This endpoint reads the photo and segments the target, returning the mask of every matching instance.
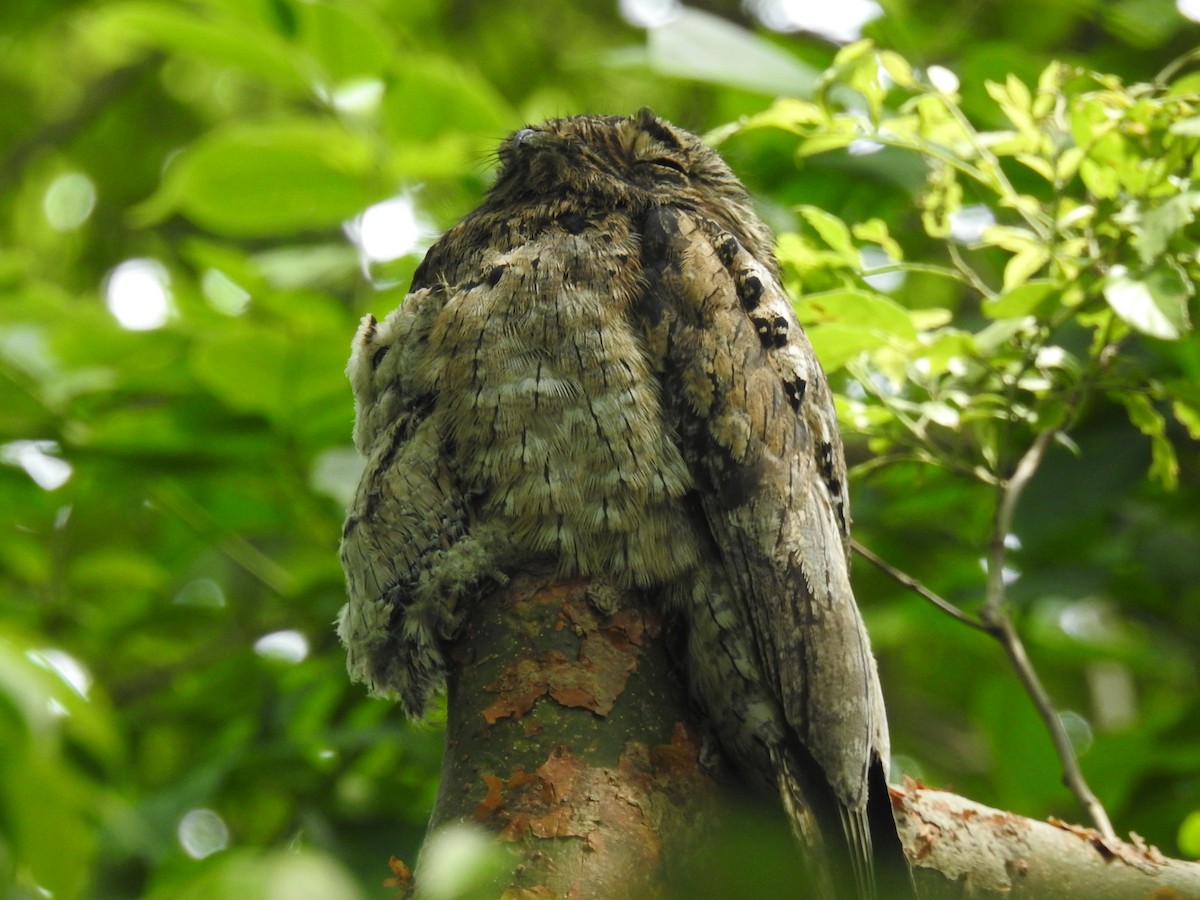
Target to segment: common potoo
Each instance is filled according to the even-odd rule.
[[[633,117],[581,116],[520,129],[501,145],[499,178],[483,205],[448,231],[426,254],[404,303],[381,322],[367,315],[354,340],[348,371],[356,401],[355,441],[368,462],[345,526],[341,553],[350,597],[338,623],[352,675],[419,716],[444,674],[443,648],[484,584],[533,561],[552,560],[563,574],[599,575],[651,592],[686,629],[686,676],[691,694],[712,721],[724,750],[747,779],[780,796],[796,833],[811,855],[848,871],[838,896],[874,896],[874,858],[901,854],[886,786],[888,736],[877,672],[848,578],[848,506],[845,464],[830,389],[781,284],[770,232],[751,209],[747,192],[718,155],[696,138],[643,110]]]

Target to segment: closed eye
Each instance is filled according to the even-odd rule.
[[[670,171],[676,174],[687,177],[688,173],[685,167],[677,161],[668,157],[659,157],[645,160],[646,163],[655,167]]]

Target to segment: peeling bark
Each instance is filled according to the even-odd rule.
[[[430,827],[465,821],[483,825],[515,849],[520,861],[496,895],[507,889],[513,897],[656,897],[670,880],[670,860],[687,859],[713,814],[721,763],[708,736],[689,708],[685,690],[670,667],[658,614],[640,595],[597,580],[564,580],[543,573],[518,577],[477,607],[452,651],[447,743],[440,790]]]
[[[1086,898],[1090,900],[1196,900],[1200,895],[1200,864],[1170,859],[1135,837],[1136,844],[1106,840],[1095,830],[1055,820],[1039,821],[987,807],[951,793],[929,789],[911,782],[893,790],[893,804],[905,850],[914,864],[921,898],[961,898]]]

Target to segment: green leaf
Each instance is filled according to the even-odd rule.
[[[818,325],[807,329],[808,336],[818,359],[826,372],[832,372],[842,367],[862,353],[883,346],[887,339],[874,330],[856,325],[836,324]]]
[[[797,305],[803,321],[852,326],[868,330],[881,337],[912,341],[916,340],[917,332],[909,312],[893,300],[883,295],[859,290],[845,289],[810,294],[803,297]]]
[[[797,306],[803,322],[816,323],[806,329],[817,356],[828,372],[844,365],[861,353],[898,341],[906,343],[916,341],[917,333],[909,312],[890,299],[881,295],[855,290],[838,290],[804,296]]]
[[[107,765],[114,759],[117,738],[95,684],[86,698],[63,675],[65,670],[55,663],[58,651],[6,624],[0,627],[0,807],[4,814],[0,844],[21,862],[21,880],[32,879],[41,891],[15,894],[36,896],[43,892],[70,897],[83,896],[99,833],[92,819],[101,796],[87,774],[97,763]],[[69,736],[75,762],[62,751]],[[89,760],[86,767],[78,765],[80,759]]]
[[[1200,858],[1200,810],[1193,810],[1181,822],[1178,831],[1177,842],[1182,853],[1187,857]]]
[[[985,299],[981,306],[982,313],[990,318],[995,319],[1011,318],[1029,316],[1045,317],[1057,307],[1055,302],[1059,296],[1058,285],[1048,280],[1027,281],[1027,282],[997,297]]]
[[[1200,192],[1193,191],[1174,196],[1144,214],[1140,222],[1132,225],[1130,230],[1135,234],[1132,242],[1143,263],[1149,265],[1166,250],[1170,240],[1195,220],[1195,212],[1200,206]]]
[[[853,236],[859,240],[879,245],[892,260],[901,261],[904,257],[903,249],[898,242],[890,236],[887,224],[881,219],[873,218],[864,222],[854,224],[851,229]]]
[[[157,193],[133,212],[140,225],[154,224],[176,210],[203,227],[219,233],[237,237],[276,235],[336,226],[382,197],[383,192],[372,184],[373,152],[369,142],[333,123],[304,118],[262,123],[236,123],[212,130],[172,162]]]
[[[1200,408],[1182,400],[1175,400],[1172,404],[1172,412],[1178,422],[1184,426],[1192,440],[1200,441]]]
[[[168,880],[147,896],[151,900],[204,900],[216,897],[255,897],[322,898],[326,900],[363,900],[363,894],[352,877],[339,862],[328,856],[308,849],[277,850],[266,852],[244,849],[226,851],[213,857],[211,864],[178,880]]]
[[[497,137],[511,130],[517,122],[516,114],[500,92],[488,81],[466,66],[447,56],[409,52],[396,64],[397,68],[383,103],[384,125],[390,137],[407,145],[415,141],[472,146],[469,141],[472,136],[484,135],[492,143],[488,150],[493,150]],[[452,164],[462,166],[465,162],[460,153],[453,157]],[[417,145],[416,152],[433,152],[437,148]],[[398,148],[402,156],[408,156],[407,148]]]
[[[259,413],[277,420],[304,420],[341,399],[349,406],[341,371],[344,366],[344,348],[304,341],[261,326],[223,332],[195,348],[190,359],[190,366],[197,380],[233,410],[244,413]]]
[[[1008,73],[1004,86],[990,81],[984,84],[987,92],[1021,133],[1029,135],[1037,131],[1031,115],[1032,97],[1029,88],[1013,74]]]
[[[321,64],[330,79],[335,83],[361,77],[382,76],[396,57],[396,51],[389,29],[364,6],[341,5],[330,3],[297,3],[297,23],[301,45]]]
[[[1046,180],[1052,182],[1054,181],[1055,173],[1052,162],[1044,157],[1030,153],[1019,153],[1015,155],[1015,159],[1038,174]]]
[[[861,137],[857,132],[845,129],[835,132],[823,132],[808,138],[797,147],[796,153],[799,158],[813,156],[832,151],[843,149]]]
[[[836,216],[814,206],[803,205],[796,208],[804,219],[837,254],[850,266],[858,266],[860,257],[859,253],[852,240],[850,230],[843,221]]]
[[[1080,177],[1090,192],[1098,198],[1103,199],[1114,199],[1120,191],[1121,181],[1117,170],[1114,166],[1085,157],[1080,161],[1079,170]]]
[[[791,97],[783,97],[776,100],[765,110],[747,117],[740,122],[740,129],[745,130],[760,128],[775,128],[799,134],[807,134],[811,127],[828,123],[830,119],[829,113],[816,103]]]
[[[1030,229],[1012,226],[989,225],[981,232],[981,241],[985,244],[999,247],[1014,253],[1020,253],[1031,249],[1040,247],[1041,243],[1036,234]]]
[[[1045,247],[1037,245],[1022,250],[1009,259],[1004,271],[1003,285],[1005,292],[1012,292],[1027,282],[1030,277],[1040,271],[1049,262],[1049,254]]]
[[[1079,171],[1086,188],[1102,200],[1116,198],[1124,179],[1123,174],[1125,169],[1138,166],[1139,158],[1130,152],[1117,129],[1118,111],[1107,104],[1105,94],[1082,98],[1071,108],[1070,127],[1075,144],[1087,154],[1080,162]]]
[[[1116,314],[1134,329],[1150,336],[1166,340],[1176,340],[1191,329],[1187,303],[1194,290],[1191,284],[1173,267],[1160,265],[1139,276],[1133,274],[1125,266],[1118,265],[1112,267],[1105,280],[1103,290],[1105,299]]]
[[[978,350],[985,355],[992,355],[1004,349],[1008,349],[1018,337],[1027,334],[1029,326],[1026,318],[1003,318],[992,323],[974,335],[974,339]]]
[[[102,5],[84,20],[85,36],[101,50],[108,51],[121,46],[149,47],[202,59],[218,66],[235,66],[294,92],[307,94],[311,87],[302,75],[292,48],[266,29],[253,29],[232,16],[200,15],[183,5],[135,1]]]
[[[878,57],[879,62],[897,86],[907,89],[913,87],[916,83],[912,67],[904,57],[892,51],[883,50],[879,52]]]
[[[920,355],[915,358],[922,361],[920,368],[928,377],[937,378],[952,370],[962,371],[967,361],[973,359],[979,353],[972,334],[956,331],[948,331],[935,336],[929,344],[922,343]]]
[[[1148,396],[1142,393],[1125,392],[1115,396],[1125,406],[1131,423],[1140,431],[1151,439],[1151,464],[1149,472],[1151,478],[1157,481],[1167,490],[1174,490],[1178,485],[1179,466],[1173,445],[1167,437],[1165,418],[1153,404]]]

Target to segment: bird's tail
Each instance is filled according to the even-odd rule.
[[[816,779],[789,753],[785,758],[777,759],[775,766],[780,796],[793,833],[808,862],[807,869],[812,875],[809,891],[803,896],[817,900],[877,900],[870,854],[870,831],[863,816],[858,821],[839,803],[823,778]],[[864,843],[851,835],[866,835]]]
[[[806,760],[802,752],[781,754],[774,761],[780,795],[793,832],[809,863],[808,868],[813,874],[809,896],[823,900],[913,900],[917,897],[910,866],[904,852],[893,814],[883,763],[876,757],[867,770],[867,792],[862,805],[856,809],[840,802],[814,762]]]

